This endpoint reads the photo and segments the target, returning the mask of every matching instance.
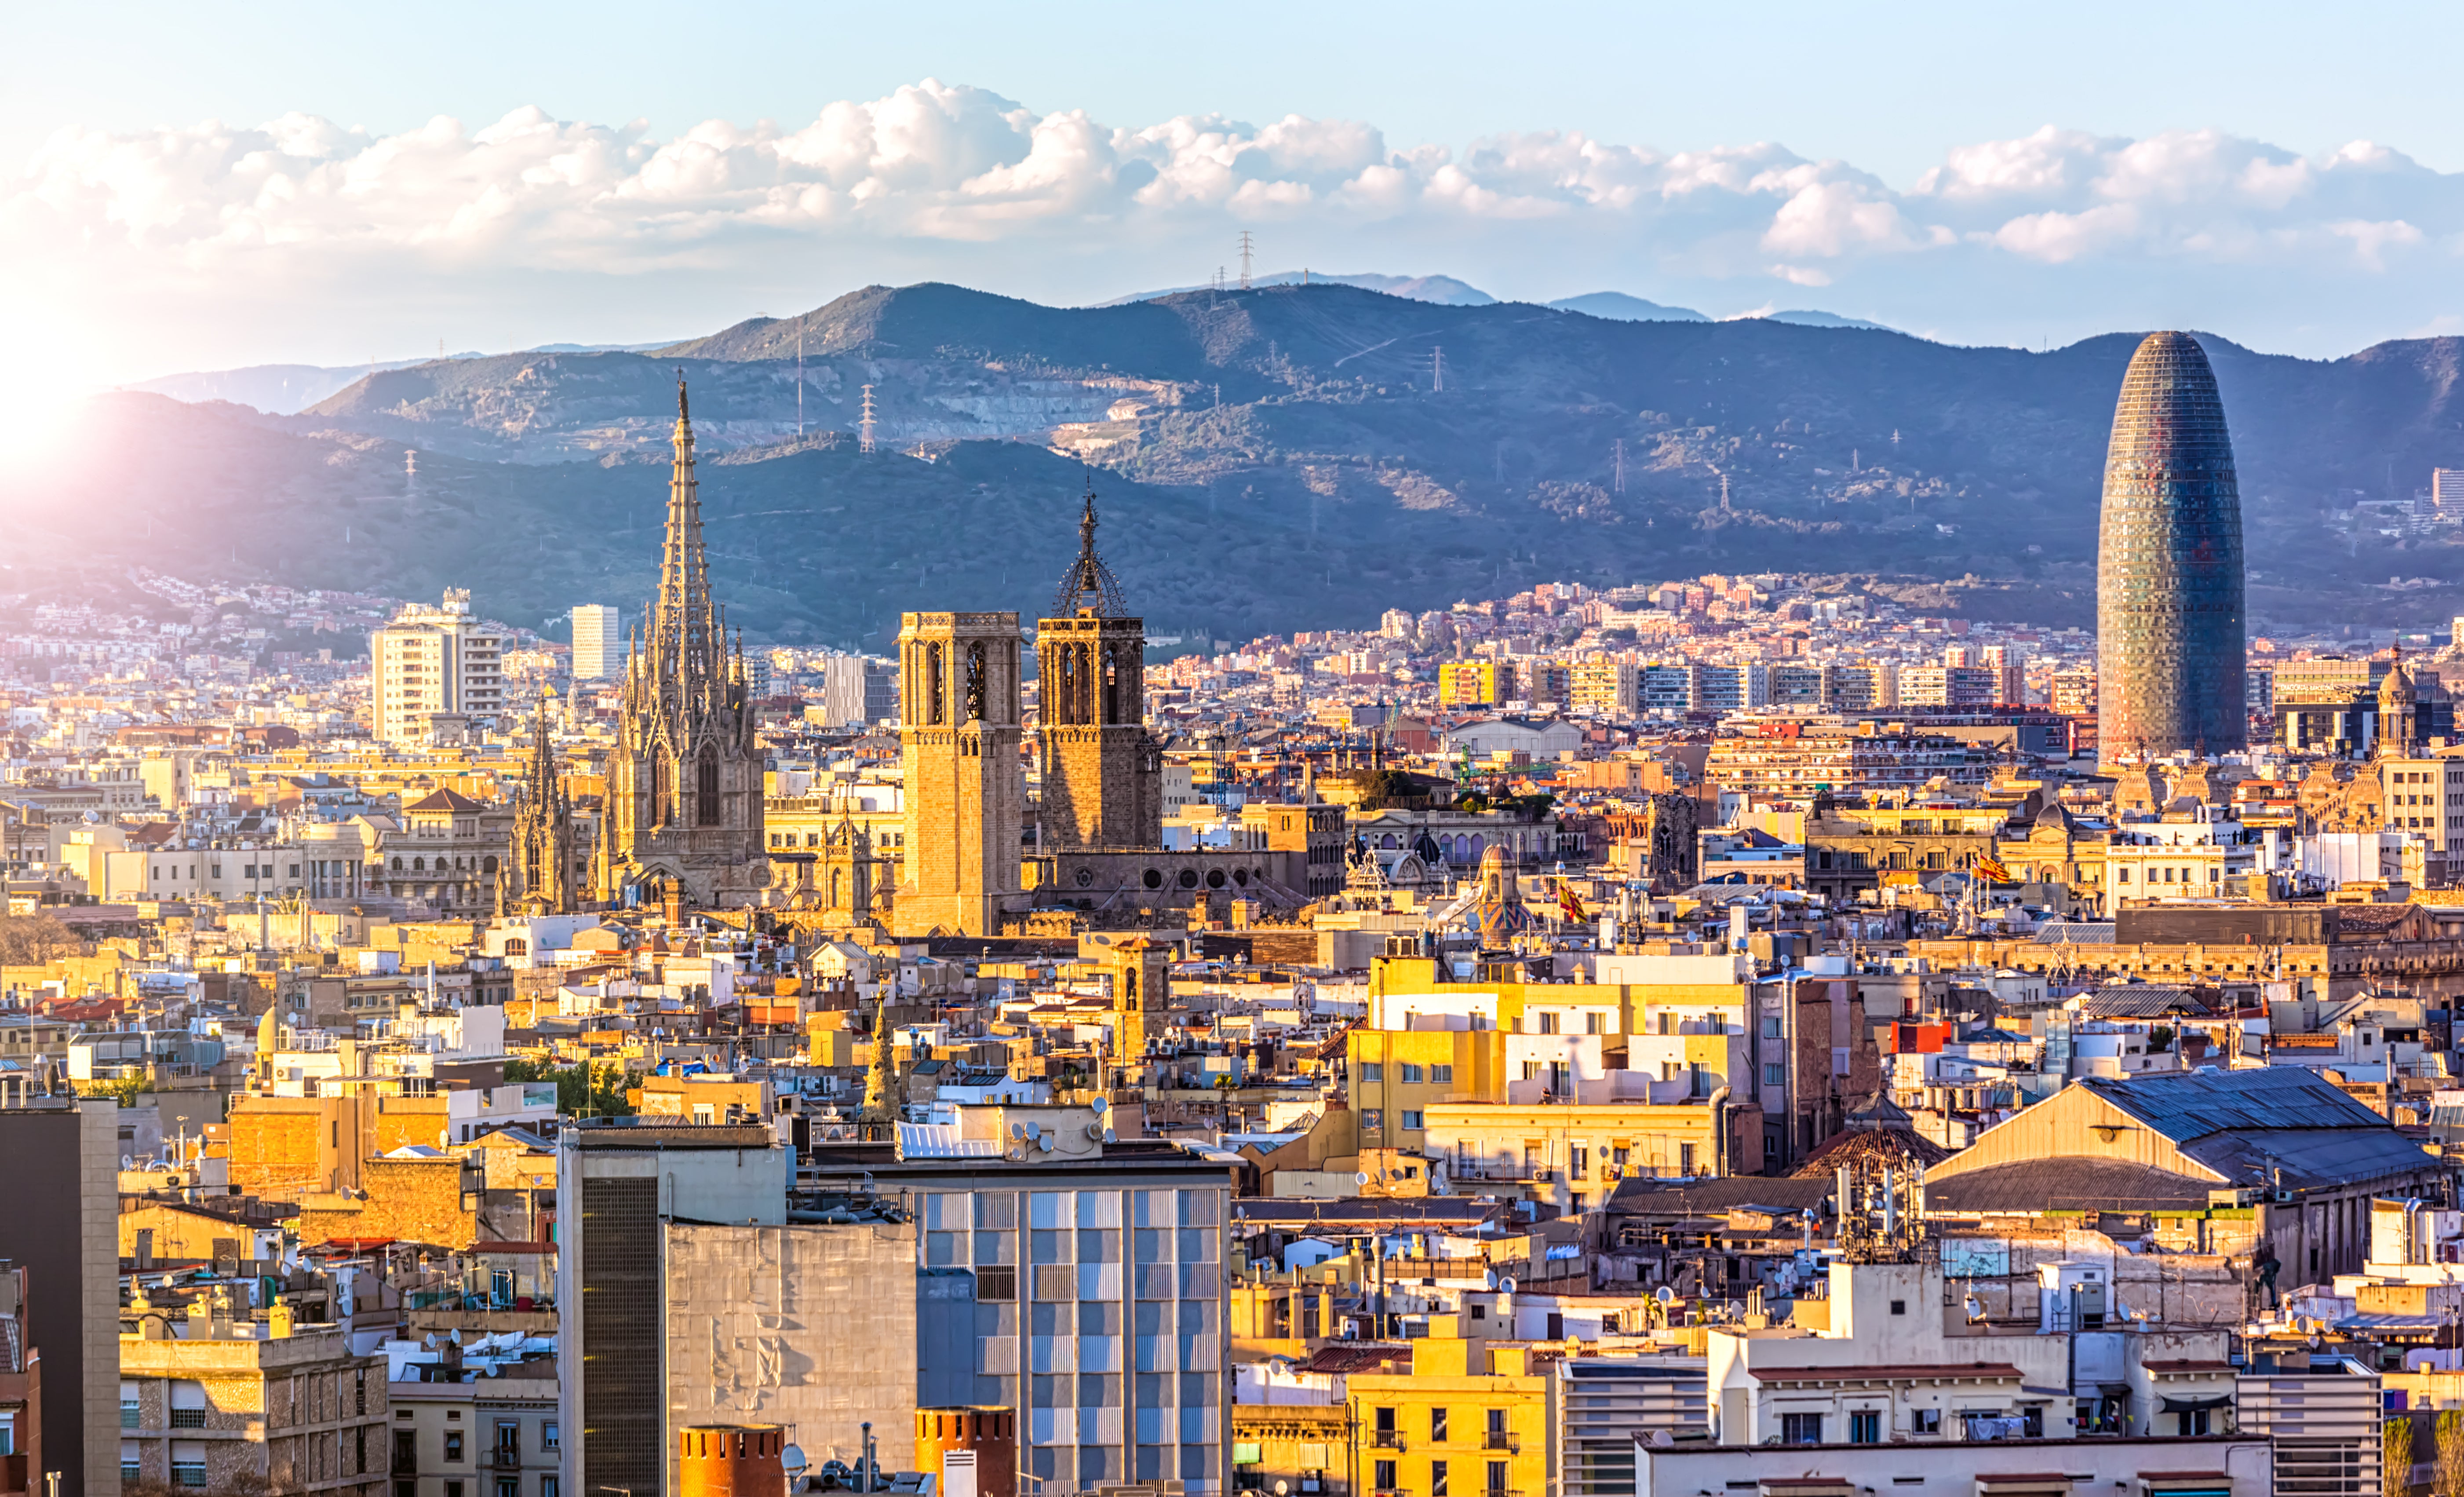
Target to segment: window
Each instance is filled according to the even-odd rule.
[[[169,1383],[169,1426],[175,1428],[206,1428],[208,1404],[206,1394],[201,1382],[176,1378]]]
[[[561,1450],[559,1423],[553,1419],[541,1421],[539,1442],[541,1453],[556,1453]],[[983,1298],[980,1292],[981,1277],[979,1273],[979,1299]],[[553,1497],[552,1493],[543,1491],[542,1497]]]
[[[978,1283],[977,1297],[979,1302],[1014,1302],[1017,1297],[1015,1266],[979,1266],[976,1271]]]
[[[443,1483],[444,1492],[444,1497],[464,1497],[464,1483],[458,1480],[450,1480]]]
[[[171,1441],[169,1455],[169,1467],[172,1486],[180,1487],[202,1488],[207,1486],[207,1460],[204,1441]]]
[[[1894,1315],[1903,1315],[1905,1311],[1905,1301],[1901,1299],[1895,1299],[1890,1302],[1890,1313]]]
[[[1383,1114],[1381,1109],[1365,1109],[1360,1111],[1360,1127],[1372,1133],[1383,1133]]]
[[[1881,1443],[1881,1411],[1852,1411],[1849,1416],[1849,1442],[1863,1444]]]
[[[1442,1085],[1451,1084],[1454,1079],[1454,1068],[1451,1064],[1440,1064],[1429,1067],[1429,1078],[1431,1083]]]
[[[1441,1460],[1430,1463],[1430,1473],[1429,1497],[1448,1497],[1449,1491],[1448,1463]]]
[[[1358,1065],[1356,1079],[1359,1083],[1381,1084],[1383,1080],[1383,1071],[1382,1063],[1363,1062]]]
[[[449,1430],[444,1433],[444,1460],[449,1463],[461,1463],[464,1458],[464,1433],[458,1430]]]
[[[1419,1110],[1400,1110],[1400,1126],[1405,1130],[1419,1130],[1423,1128],[1423,1112]]]
[[[499,1420],[495,1426],[495,1450],[501,1453],[518,1454],[520,1444],[518,1420]]]
[[[392,1468],[398,1474],[412,1474],[417,1468],[415,1431],[408,1429],[396,1429],[394,1433]]]
[[[1437,1406],[1430,1409],[1430,1439],[1433,1443],[1441,1443],[1447,1440],[1448,1409],[1442,1406]]]
[[[1779,1087],[1786,1085],[1786,1071],[1783,1064],[1767,1064],[1764,1068],[1764,1083],[1768,1086]]]
[[[1399,1080],[1405,1084],[1419,1084],[1424,1081],[1423,1068],[1418,1064],[1402,1063],[1399,1068]]]
[[[539,1486],[539,1497],[559,1497],[559,1477],[554,1473],[540,1475]]]
[[[519,1478],[512,1476],[499,1476],[495,1482],[495,1497],[519,1497]]]
[[[1590,1170],[1590,1151],[1587,1145],[1576,1144],[1570,1148],[1570,1173],[1573,1178],[1579,1178],[1588,1177]]]
[[[2179,1425],[2178,1433],[2183,1436],[2205,1436],[2211,1434],[2211,1412],[2208,1408],[2183,1410],[2177,1414]]]
[[[1485,1492],[1493,1496],[1509,1491],[1508,1477],[1508,1463],[1502,1461],[1491,1461],[1486,1463]]]
[[[1823,1416],[1819,1414],[1782,1414],[1782,1443],[1796,1444],[1815,1444],[1821,1442]]]
[[[1374,1463],[1374,1488],[1379,1492],[1394,1492],[1397,1490],[1397,1463],[1390,1460],[1380,1460]]]
[[[1909,1412],[1909,1432],[1913,1435],[1939,1435],[1941,1431],[1941,1411],[1937,1409],[1916,1409]]]
[[[140,1398],[138,1386],[135,1382],[121,1382],[120,1394],[120,1426],[124,1429],[140,1428]]]

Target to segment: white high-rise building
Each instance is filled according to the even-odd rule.
[[[409,605],[372,635],[373,712],[377,736],[384,741],[407,747],[456,741],[470,723],[492,721],[504,711],[503,637],[473,617],[468,589],[448,589],[439,607]]]
[[[572,611],[573,640],[572,673],[575,680],[604,680],[615,678],[622,671],[626,651],[619,609],[611,605],[579,605]]]

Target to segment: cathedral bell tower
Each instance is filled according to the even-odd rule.
[[[906,819],[904,873],[893,903],[896,927],[901,933],[1001,934],[1002,914],[1022,894],[1021,642],[1016,612],[916,612],[904,614],[899,637],[901,749]]]
[[[1080,522],[1081,551],[1058,590],[1052,613],[1038,623],[1038,755],[1043,775],[1039,811],[1040,849],[1155,848],[1161,844],[1161,751],[1144,727],[1143,619],[1129,614],[1117,583],[1095,548],[1097,519],[1091,485]]]

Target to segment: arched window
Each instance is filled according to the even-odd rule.
[[[1101,721],[1108,726],[1121,721],[1118,697],[1120,685],[1118,653],[1115,647],[1106,646],[1103,651],[1102,675],[1101,681],[1102,704]]]
[[[701,826],[719,826],[722,820],[719,766],[715,747],[705,747],[697,768],[697,819]]]
[[[527,956],[529,949],[526,939],[517,937],[506,940],[503,953],[508,957],[518,957]]]
[[[400,872],[404,870],[404,860],[396,855],[391,861],[391,871]]]
[[[832,869],[830,875],[828,899],[832,909],[843,907],[845,900],[844,878],[844,870]]]
[[[498,858],[493,854],[488,854],[482,860],[481,867],[484,873],[492,878],[498,870]]]
[[[426,872],[427,867],[424,857],[414,857],[413,864],[413,870]]]
[[[941,647],[936,643],[929,643],[924,648],[924,693],[927,703],[927,722],[933,725],[941,725],[947,721],[945,674]]]
[[[649,762],[649,819],[654,826],[666,822],[670,802],[671,778],[665,755],[653,749]]]
[[[981,641],[971,643],[968,649],[965,684],[966,695],[965,721],[985,720],[988,716],[988,673],[985,648]]]
[[[1045,715],[1054,724],[1067,725],[1075,722],[1076,684],[1078,675],[1075,646],[1066,646],[1054,651],[1055,679],[1045,684]]]

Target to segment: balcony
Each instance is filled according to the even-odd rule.
[[[1400,1432],[1397,1430],[1383,1429],[1373,1431],[1371,1442],[1374,1448],[1401,1452],[1408,1448]]]
[[[522,1454],[517,1447],[497,1446],[489,1451],[489,1464],[495,1468],[518,1470],[522,1464]]]
[[[1489,1430],[1484,1432],[1482,1449],[1490,1451],[1520,1452],[1519,1436],[1505,1431]]]

